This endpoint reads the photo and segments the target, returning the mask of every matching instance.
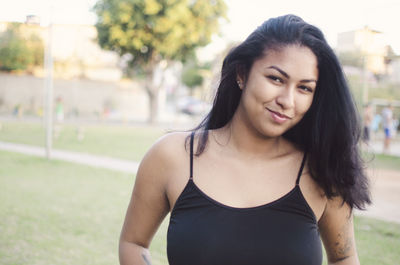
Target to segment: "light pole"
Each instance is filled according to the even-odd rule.
[[[365,104],[368,103],[368,80],[367,61],[367,55],[365,52],[363,55],[363,76],[361,101],[361,107],[364,108]]]
[[[51,159],[52,142],[53,134],[53,102],[54,98],[53,93],[53,64],[52,45],[53,29],[53,25],[51,20],[48,27],[48,40],[46,49],[45,54],[45,73],[46,71],[45,86],[46,99],[45,106],[46,106],[45,110],[46,116],[45,114],[45,119],[46,137],[45,142],[46,158]]]

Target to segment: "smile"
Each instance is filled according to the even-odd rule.
[[[283,123],[288,120],[292,118],[288,116],[275,111],[269,110],[271,109],[266,108],[270,113],[274,121],[278,123]]]

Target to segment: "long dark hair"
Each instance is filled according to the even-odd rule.
[[[259,27],[243,42],[228,53],[223,62],[220,81],[211,110],[201,123],[194,129],[200,136],[196,155],[200,155],[205,149],[208,139],[208,130],[221,128],[230,122],[239,104],[242,92],[236,83],[237,71],[246,78],[254,61],[262,57],[268,50],[293,45],[308,47],[317,56],[319,75],[316,90],[311,107],[300,122],[284,134],[284,137],[292,142],[308,154],[308,166],[312,177],[324,191],[327,197],[341,196],[346,203],[352,208],[364,209],[366,204],[371,203],[369,190],[368,179],[364,172],[363,162],[360,155],[358,145],[361,131],[360,121],[357,110],[338,59],[326,41],[322,32],[316,27],[305,22],[300,18],[294,15],[287,15],[267,20]]]

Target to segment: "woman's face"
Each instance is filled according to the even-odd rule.
[[[317,58],[309,48],[296,45],[292,45],[273,50],[270,50],[261,58],[255,61],[252,66],[246,80],[237,75],[237,80],[243,84],[241,88],[243,90],[238,109],[238,111],[248,125],[254,128],[262,135],[269,137],[273,137],[280,136],[300,121],[310,107],[314,96],[318,77]]]

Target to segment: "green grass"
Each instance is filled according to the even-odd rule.
[[[134,176],[127,174],[89,167],[65,162],[55,161],[50,162],[44,159],[0,151],[0,264],[38,264],[42,265],[53,264],[118,264],[118,238],[134,181]],[[357,243],[361,264],[366,265],[399,265],[400,255],[400,225],[357,216],[355,222]],[[153,259],[153,264],[158,265],[168,264],[166,256],[166,232],[168,219],[167,217],[153,240],[151,246],[151,252]]]
[[[400,157],[392,156],[391,155],[379,154],[371,155],[373,154],[367,154],[363,156],[365,157],[367,161],[372,161],[368,163],[374,168],[380,168],[400,171]]]
[[[358,253],[360,258],[360,263],[363,265],[371,265],[375,264],[384,265],[400,265],[400,225],[392,223],[380,221],[369,218],[355,217],[355,234],[356,236]]]
[[[78,127],[75,125],[66,125],[61,127],[58,137],[53,140],[53,148],[88,153],[138,161],[141,159],[149,147],[161,136],[167,131],[156,127],[138,127],[119,125],[120,126],[104,125],[85,125],[80,127],[83,131],[84,138],[78,141]],[[38,146],[44,146],[45,140],[45,129],[42,124],[29,122],[3,122],[0,132],[0,141],[19,143]]]
[[[134,176],[122,173],[116,172],[63,162],[55,161],[50,162],[44,159],[0,151],[0,264],[38,264],[42,265],[49,264],[118,264],[118,238],[134,181]],[[165,245],[166,222],[165,221],[152,246],[154,264],[167,264]]]

